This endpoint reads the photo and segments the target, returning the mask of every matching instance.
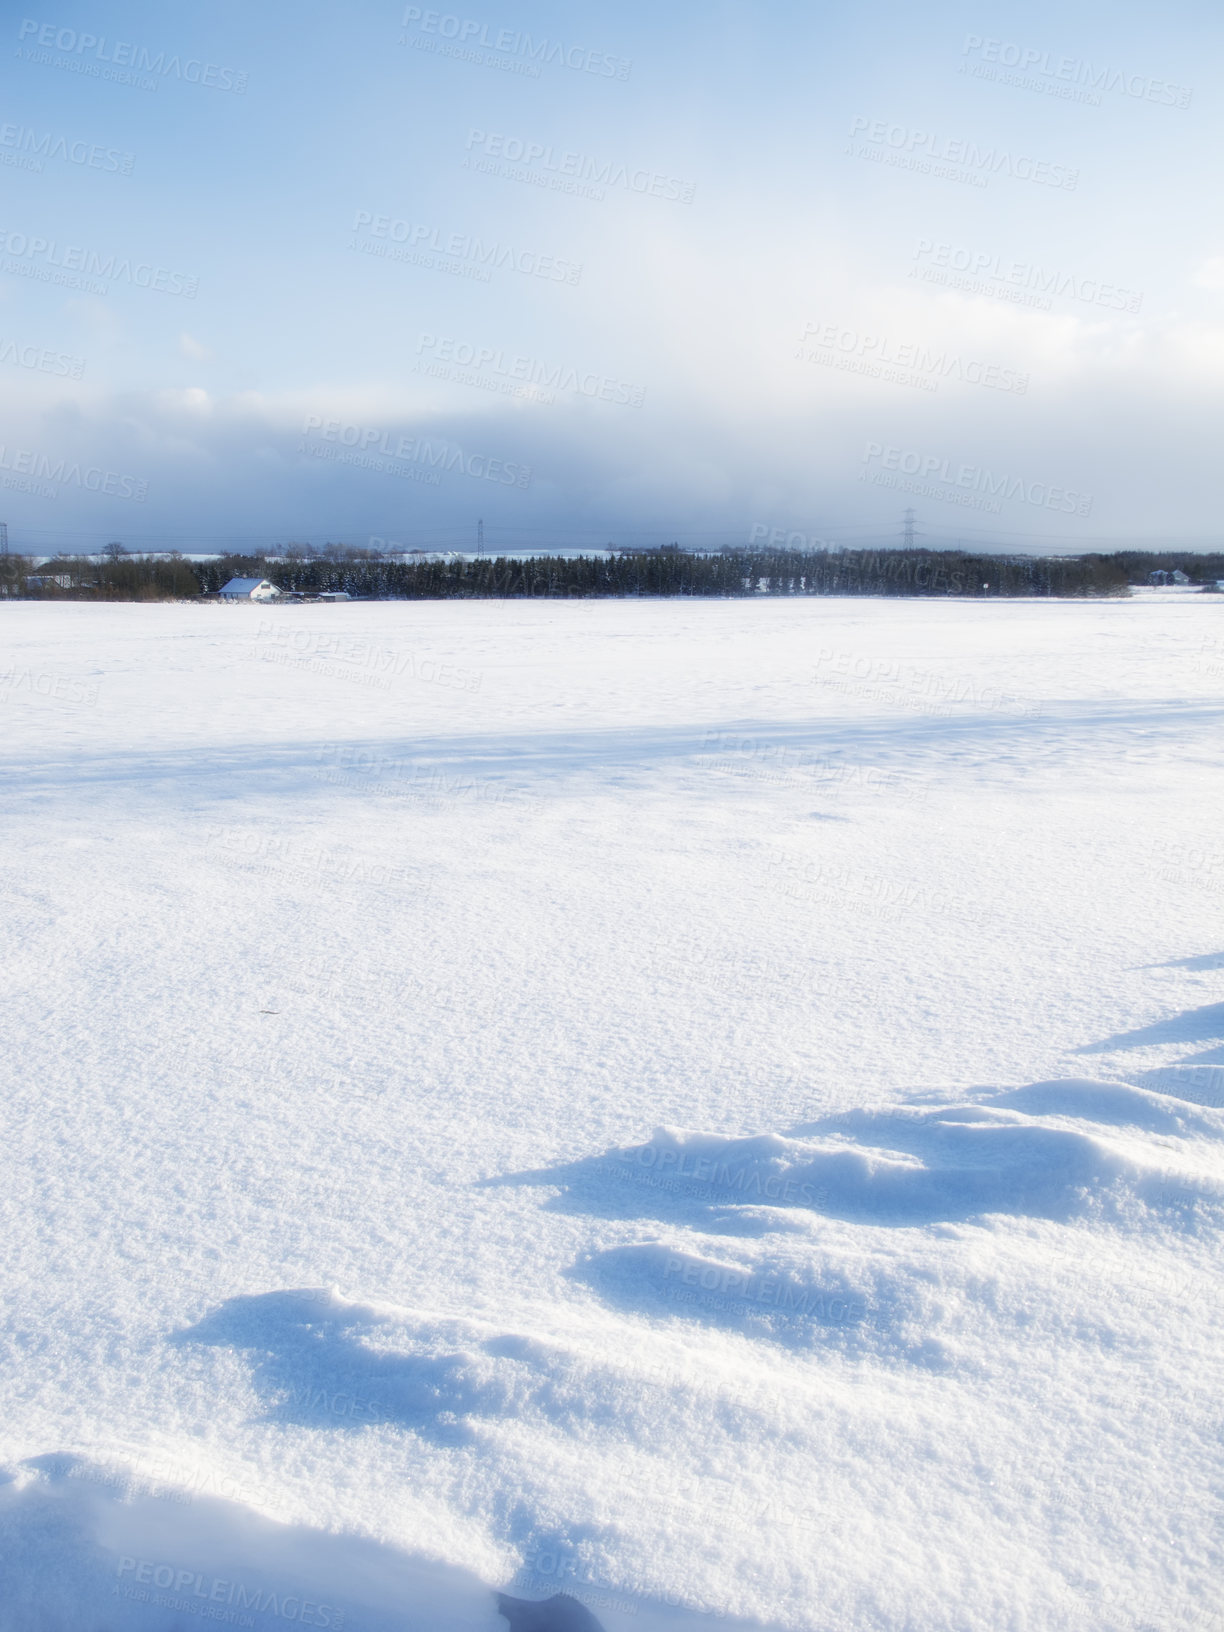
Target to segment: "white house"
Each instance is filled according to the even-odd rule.
[[[264,601],[278,597],[281,591],[267,579],[235,577],[231,579],[220,589],[219,593],[222,598]]]

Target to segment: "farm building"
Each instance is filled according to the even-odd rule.
[[[246,599],[256,601],[264,601],[279,597],[281,591],[267,579],[236,577],[231,579],[218,591],[222,599]]]

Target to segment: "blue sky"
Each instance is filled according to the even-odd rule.
[[[1213,155],[1219,150],[1220,15],[1205,5],[871,5],[567,5],[475,0],[448,11],[390,3],[114,5],[7,11],[0,135],[0,481],[13,548],[339,542],[467,545],[482,518],[488,547],[663,540],[894,542],[911,504],[924,541],[1067,551],[1133,541],[1215,545],[1224,250]]]

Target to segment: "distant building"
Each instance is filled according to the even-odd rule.
[[[319,592],[317,597],[320,601],[331,602],[340,602],[349,601],[351,597],[347,592],[339,591],[334,592]]]
[[[235,577],[229,580],[219,591],[221,598],[266,601],[280,596],[280,590],[268,580],[264,579]]]

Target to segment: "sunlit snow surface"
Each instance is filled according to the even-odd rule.
[[[1222,1627],[1224,1083],[1224,597],[1149,594],[1125,603],[684,602],[371,604],[268,608],[0,605],[4,802],[3,1365],[0,1622],[6,1632],[165,1632],[214,1624],[507,1632],[492,1595],[577,1597],[606,1630],[751,1626],[903,1632]]]

